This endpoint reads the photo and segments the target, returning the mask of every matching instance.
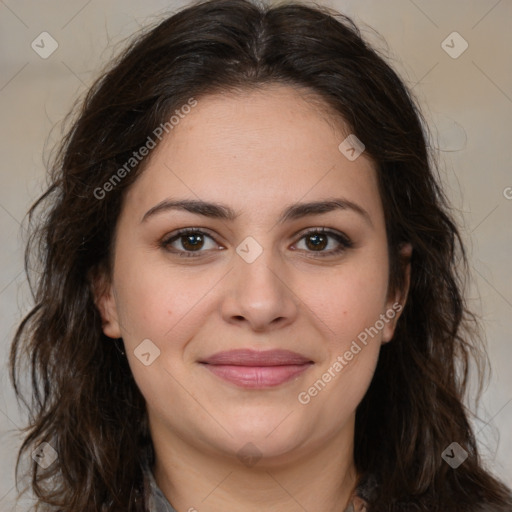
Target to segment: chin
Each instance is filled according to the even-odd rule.
[[[276,421],[262,421],[257,426],[248,421],[242,424],[232,424],[226,427],[233,437],[224,438],[227,444],[220,449],[231,455],[235,453],[243,464],[245,459],[254,460],[258,459],[260,467],[263,463],[267,466],[278,465],[296,458],[307,437],[305,432],[301,432],[300,426],[291,424],[284,426],[283,417],[279,417]]]

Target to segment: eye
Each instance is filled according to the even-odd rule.
[[[162,248],[181,257],[198,257],[207,250],[218,248],[218,244],[214,240],[212,236],[208,235],[205,231],[195,228],[186,228],[180,230],[168,237],[162,240],[160,244]],[[339,254],[353,246],[352,241],[344,234],[322,228],[315,228],[309,230],[303,234],[299,241],[305,240],[306,249],[300,249],[310,253],[318,253],[313,257],[325,257]],[[334,248],[325,252],[325,248],[329,246],[331,240],[334,240]],[[206,239],[209,239],[212,243],[211,247],[207,248]]]
[[[315,228],[308,231],[300,238],[301,242],[304,238],[307,252],[311,252],[318,253],[318,257],[325,257],[339,254],[353,246],[352,241],[345,235],[339,232],[331,231],[324,228]],[[329,239],[335,239],[335,247],[332,249],[327,251],[323,250],[329,245]]]
[[[203,231],[195,228],[187,228],[178,231],[177,233],[161,241],[161,246],[165,249],[184,257],[196,257],[195,253],[206,252],[201,250],[205,245],[205,239],[209,239],[213,241],[213,238]],[[172,247],[177,241],[180,248]],[[212,249],[218,247],[217,243],[213,243]]]

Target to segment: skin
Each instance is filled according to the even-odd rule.
[[[146,169],[127,192],[117,226],[112,272],[104,292],[97,297],[106,336],[123,338],[130,367],[147,404],[150,428],[156,454],[155,479],[177,511],[268,511],[291,512],[307,510],[338,511],[348,503],[357,481],[353,452],[355,410],[371,382],[381,345],[392,339],[398,314],[307,404],[298,403],[298,395],[313,385],[362,332],[397,303],[404,304],[408,288],[388,294],[388,253],[383,211],[373,161],[364,153],[351,162],[337,148],[350,131],[327,116],[301,90],[275,84],[262,90],[203,97],[152,153]],[[217,352],[236,348],[289,349],[309,357],[315,364],[296,378],[272,389],[244,389],[218,378],[197,362]],[[149,209],[169,198],[212,201],[226,204],[240,214],[234,221],[210,218],[185,211],[165,210],[141,220]],[[292,203],[324,200],[335,197],[354,202],[367,212],[367,218],[349,207],[277,223],[282,210]],[[199,257],[181,257],[171,250],[197,253],[179,237],[166,249],[159,242],[183,227],[205,230]],[[304,237],[305,230],[322,227],[347,235],[354,244],[337,255],[320,256],[342,246],[331,236],[319,250]],[[254,262],[248,264],[235,250],[250,235],[264,250]],[[150,339],[161,354],[147,367],[133,353],[144,339]],[[250,442],[262,458],[252,465],[243,462],[238,455],[247,451]],[[410,257],[410,246],[403,246],[403,258]]]

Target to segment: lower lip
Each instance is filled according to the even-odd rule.
[[[232,365],[221,365],[203,364],[206,368],[217,376],[238,386],[245,388],[257,389],[277,386],[290,380],[306,371],[313,363],[307,363],[309,364],[255,367]]]

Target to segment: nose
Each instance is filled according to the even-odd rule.
[[[278,258],[273,258],[271,250],[264,250],[254,262],[249,263],[239,256],[235,255],[233,268],[228,277],[228,284],[222,306],[222,316],[225,321],[232,324],[245,325],[252,330],[258,332],[270,331],[284,327],[294,322],[298,313],[300,301],[293,289],[290,270],[280,263]]]

